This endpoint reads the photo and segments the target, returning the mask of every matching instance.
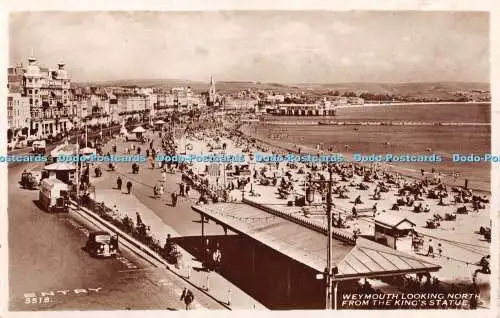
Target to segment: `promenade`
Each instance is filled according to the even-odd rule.
[[[201,230],[200,218],[189,208],[200,196],[193,188],[187,198],[180,197],[176,208],[171,206],[170,193],[175,192],[179,193],[179,186],[182,182],[180,172],[175,170],[163,180],[158,164],[153,170],[147,161],[141,165],[139,174],[132,174],[130,164],[119,164],[116,172],[105,172],[104,177],[94,179],[97,201],[104,202],[110,209],[114,206],[123,213],[135,220],[137,211],[141,216],[143,222],[151,227],[151,233],[162,243],[169,232],[174,237],[199,237]],[[465,215],[458,215],[456,221],[443,222],[439,229],[429,229],[425,227],[426,220],[434,214],[453,213],[457,206],[439,206],[435,200],[425,200],[433,213],[415,213],[409,208],[404,208],[397,213],[408,218],[417,224],[416,230],[425,237],[425,242],[421,253],[414,256],[442,265],[442,269],[437,275],[441,281],[447,284],[469,284],[473,273],[478,267],[474,265],[483,256],[489,253],[489,244],[474,233],[481,226],[489,226],[489,205],[483,210]],[[326,226],[326,218],[321,214],[322,208],[307,208],[314,213],[305,216],[302,208],[287,205],[289,200],[279,199],[277,195],[277,187],[263,185],[251,176],[251,182],[244,187],[245,198],[263,206],[267,206],[305,218],[320,225]],[[227,144],[226,154],[235,154],[247,150],[270,154],[272,150],[264,146],[250,147],[242,141],[211,133],[178,140],[179,149],[185,149],[187,144],[191,146],[187,153],[196,154],[209,154],[209,144],[214,145],[214,137]],[[209,291],[219,302],[227,302],[231,297],[231,307],[242,309],[263,308],[263,306],[218,274],[212,273],[208,279]],[[370,208],[375,202],[369,199],[374,186],[369,184],[369,189],[361,190],[349,183],[356,184],[362,181],[357,176],[349,182],[344,182],[336,177],[337,185],[343,185],[349,188],[349,200],[335,200],[336,210],[341,210],[343,215],[348,216],[352,207],[352,199],[359,195],[365,204],[360,207]],[[251,163],[252,175],[254,170],[266,169],[268,177],[275,173],[279,179],[287,172],[291,173],[296,195],[304,194],[305,186],[304,174],[297,173],[299,167],[306,168],[305,164],[300,164],[294,169],[289,169],[283,164],[277,169],[274,164]],[[184,265],[179,269],[174,269],[180,276],[188,277],[200,290],[207,287],[207,272],[197,271],[202,265],[187,252],[183,251]],[[215,177],[204,173],[205,164],[194,164],[189,168],[207,179],[212,188],[236,181],[234,177]],[[352,220],[347,220],[348,232],[357,227],[363,235],[373,235],[373,216],[366,216],[358,219],[355,226]],[[379,212],[389,211],[396,197],[396,189],[383,194],[383,199],[377,201]],[[477,279],[482,291],[483,305],[489,304],[489,275],[479,275]],[[117,175],[121,177],[124,184],[129,180],[133,183],[132,194],[121,193],[114,188]],[[424,255],[431,237],[434,245],[441,244],[443,252],[432,259]],[[205,234],[210,235],[221,235],[221,227],[210,223],[205,225]],[[153,194],[153,186],[163,183],[165,192],[162,198],[154,199]],[[240,201],[243,196],[242,191],[236,189],[229,192],[229,198]],[[117,141],[118,153],[122,155],[130,144],[123,141]],[[148,145],[140,145],[143,154]],[[112,144],[107,144],[104,151],[109,151]],[[159,144],[156,135],[154,141],[155,147]]]
[[[178,191],[178,185],[181,181],[179,174],[168,174],[166,182],[163,182],[159,169],[150,169],[147,162],[141,165],[139,174],[131,174],[130,164],[117,164],[115,172],[106,171],[105,166],[103,177],[91,179],[96,188],[95,197],[97,202],[103,202],[108,207],[117,209],[122,216],[126,215],[136,222],[136,213],[140,214],[143,223],[150,227],[150,234],[163,245],[168,233],[174,239],[185,237],[198,237],[201,233],[201,226],[198,215],[191,210],[191,206],[198,197],[198,193],[193,190],[187,198],[180,197],[176,207],[172,207],[170,197],[171,191]],[[198,289],[203,291],[219,302],[233,309],[266,309],[264,306],[219,274],[215,272],[206,272],[199,260],[181,248],[182,260],[180,268],[169,266],[170,270],[187,280]],[[130,180],[133,184],[132,194],[127,194],[125,190],[120,191],[116,189],[116,179],[119,175],[125,183]],[[166,190],[162,198],[154,199],[152,188],[157,183],[162,183]],[[205,224],[206,235],[212,235],[220,234],[221,228],[213,224]],[[118,140],[117,145],[120,153],[124,154],[124,146],[130,144]],[[104,152],[111,151],[111,142],[104,147]]]

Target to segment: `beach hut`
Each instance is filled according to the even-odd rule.
[[[415,228],[416,224],[403,216],[389,213],[383,213],[375,216],[375,240],[380,243],[397,250],[408,252],[412,250],[412,239],[411,234]]]

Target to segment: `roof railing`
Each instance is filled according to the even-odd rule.
[[[276,209],[269,206],[264,205],[251,200],[244,198],[242,202],[252,206],[266,212],[277,216],[315,231],[323,234],[328,236],[328,231],[327,227],[322,225],[316,224],[310,221],[287,212]],[[332,233],[333,237],[348,244],[354,245],[356,244],[356,240],[353,235],[336,231],[333,228]]]

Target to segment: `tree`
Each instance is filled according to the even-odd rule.
[[[343,95],[343,97],[357,97],[356,93],[348,91],[346,91]]]
[[[340,94],[341,93],[337,90],[335,90],[333,94],[333,96],[339,96]]]

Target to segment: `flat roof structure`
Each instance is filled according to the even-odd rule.
[[[327,263],[327,236],[323,232],[308,228],[298,223],[269,213],[254,206],[242,203],[218,203],[206,205],[195,205],[191,208],[204,217],[217,223],[234,232],[248,237],[265,245],[286,256],[315,270],[319,273],[323,273]],[[415,273],[434,272],[440,270],[441,266],[425,261],[407,253],[401,252],[367,239],[359,237],[353,245],[336,239],[332,239],[333,261],[339,271],[333,279],[342,280],[401,275]]]

